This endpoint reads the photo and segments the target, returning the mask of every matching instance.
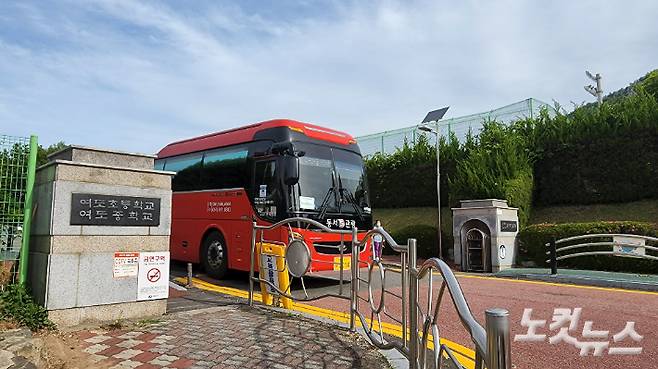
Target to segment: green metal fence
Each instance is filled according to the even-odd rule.
[[[29,235],[32,213],[32,196],[34,184],[37,149],[37,136],[32,136],[28,138],[0,135],[0,286],[18,282],[22,284],[26,283],[27,273]]]
[[[552,106],[536,99],[531,98],[488,111],[455,118],[444,119],[435,124],[434,128],[438,130],[444,137],[450,132],[455,134],[459,140],[463,140],[470,130],[474,135],[478,134],[484,122],[488,120],[495,120],[502,123],[510,123],[523,118],[531,118],[538,115],[541,109],[548,109],[549,113],[555,110]],[[390,154],[403,145],[405,141],[412,144],[422,134],[434,145],[435,136],[426,134],[418,129],[418,125],[412,125],[398,129],[376,133],[356,138],[362,154],[368,156],[378,153]]]

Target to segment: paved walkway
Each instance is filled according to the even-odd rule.
[[[252,308],[239,304],[228,303],[206,293],[205,297],[196,293],[190,300],[190,304],[223,305],[196,310],[184,311],[165,316],[162,320],[140,328],[111,330],[86,330],[77,332],[85,352],[91,355],[91,359],[98,367],[111,368],[288,368],[376,368],[389,367],[383,357],[359,336],[343,329],[313,320],[261,308]]]
[[[33,350],[32,333],[26,328],[22,328],[18,329],[12,329],[4,331],[0,331],[0,369],[36,369],[36,366],[27,359],[24,355]]]

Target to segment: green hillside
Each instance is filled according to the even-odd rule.
[[[606,204],[578,205],[564,206],[553,206],[534,208],[531,217],[531,224],[542,223],[555,223],[578,222],[603,221],[640,221],[658,224],[658,200],[642,200],[628,203]]]

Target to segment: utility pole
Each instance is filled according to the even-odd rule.
[[[449,107],[443,108],[429,112],[418,127],[419,130],[426,132],[433,133],[436,137],[435,145],[436,149],[436,175],[437,197],[437,223],[438,245],[439,258],[443,259],[442,243],[441,236],[441,203],[440,180],[440,140],[441,138],[439,126],[439,120],[443,118]],[[435,129],[428,125],[432,122],[435,122]]]
[[[584,86],[584,89],[592,95],[596,97],[599,107],[602,103],[602,94],[603,92],[601,84],[601,80],[602,78],[600,74],[592,75],[589,71],[585,71],[586,76],[588,77],[596,83],[596,87],[590,85]]]

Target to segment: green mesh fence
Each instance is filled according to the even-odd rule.
[[[474,135],[478,134],[484,122],[488,120],[495,120],[502,123],[510,123],[520,119],[537,116],[543,107],[552,112],[554,107],[535,99],[531,98],[485,112],[460,117],[440,120],[435,128],[444,136],[453,131],[460,141],[464,140],[470,129]],[[365,157],[379,152],[387,154],[392,153],[406,141],[413,144],[420,135],[426,135],[423,131],[418,130],[418,124],[398,129],[372,134],[356,138],[361,151]],[[430,134],[426,136],[431,143],[435,144],[435,135]]]
[[[0,286],[19,281],[19,258],[23,240],[23,230],[25,219],[24,209],[26,204],[30,157],[31,138],[0,135]],[[32,168],[32,179],[34,175],[34,168]],[[36,136],[32,139],[36,144]]]

